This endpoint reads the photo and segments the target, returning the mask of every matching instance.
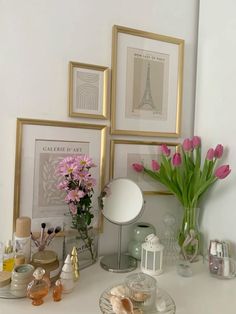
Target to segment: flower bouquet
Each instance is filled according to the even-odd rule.
[[[65,158],[58,163],[56,170],[56,174],[62,177],[62,181],[59,183],[58,188],[59,189],[66,192],[65,201],[69,207],[69,212],[71,216],[72,220],[72,227],[78,231],[80,237],[83,241],[86,249],[88,249],[91,255],[91,259],[95,260],[96,256],[94,255],[93,246],[93,238],[89,232],[90,226],[92,229],[91,223],[94,216],[92,212],[92,198],[94,191],[94,187],[97,181],[92,176],[90,172],[91,168],[95,167],[95,165],[90,157],[86,155],[73,155]]]
[[[191,139],[186,138],[180,146],[180,150],[171,156],[171,151],[165,144],[161,145],[161,161],[152,160],[151,169],[144,167],[143,164],[135,163],[132,165],[134,170],[138,172],[143,172],[166,187],[168,191],[174,194],[182,205],[184,209],[182,225],[178,237],[178,241],[184,258],[193,261],[199,252],[199,244],[200,236],[197,227],[197,213],[200,200],[205,192],[219,179],[223,179],[227,177],[231,170],[229,165],[221,165],[216,168],[216,164],[223,154],[223,146],[219,143],[214,150],[214,148],[209,149],[203,162],[201,159],[201,140],[199,136],[195,136]]]

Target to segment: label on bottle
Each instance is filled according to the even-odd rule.
[[[30,261],[31,255],[31,237],[20,238],[20,237],[15,236],[14,239],[14,244],[15,248],[14,248],[16,252],[18,252],[22,253],[25,257],[26,262],[28,263]]]
[[[52,271],[50,271],[50,279],[57,276],[58,275],[60,271],[60,267],[58,267],[58,268]]]

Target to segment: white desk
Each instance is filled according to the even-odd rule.
[[[175,268],[168,269],[161,275],[157,277],[158,286],[166,291],[174,300],[176,304],[176,314],[236,314],[236,279],[226,280],[222,280],[211,277],[208,271],[207,264],[195,263],[193,266],[193,277],[185,278],[178,275]],[[24,314],[28,313],[51,314],[97,314],[101,313],[99,307],[99,297],[106,288],[118,283],[122,282],[128,273],[120,274],[108,272],[101,268],[99,262],[81,271],[80,278],[71,294],[64,294],[63,299],[59,302],[52,301],[52,292],[46,297],[43,305],[37,307],[31,305],[31,300],[25,298],[12,300],[0,299],[0,314]],[[135,272],[139,272],[138,268]]]

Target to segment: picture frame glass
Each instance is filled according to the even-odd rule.
[[[86,113],[97,114],[102,112],[103,100],[103,88],[104,90],[103,81],[103,73],[100,71],[95,71],[97,70],[75,67],[73,69],[73,111],[80,113]]]
[[[162,184],[152,179],[143,172],[140,173],[135,171],[132,166],[133,163],[139,163],[150,169],[151,169],[151,162],[153,159],[158,161],[160,164],[161,160],[161,143],[147,142],[130,141],[120,140],[112,140],[111,146],[112,150],[112,158],[110,166],[110,174],[111,178],[122,177],[128,177],[139,185],[144,194],[171,194]],[[172,153],[176,152],[178,144],[174,143],[168,143],[168,147],[169,147]]]
[[[179,39],[153,34],[131,29],[127,29],[123,27],[115,26],[113,34],[113,52],[113,56],[112,101],[113,116],[112,119],[112,134],[125,134],[149,136],[156,135],[160,136],[177,137],[180,131],[181,98],[182,82],[182,75],[183,41]]]
[[[101,66],[97,65],[87,64],[76,62],[71,61],[69,64],[69,116],[74,117],[83,117],[101,119],[107,119],[108,117],[107,100],[108,102],[108,67]]]
[[[88,154],[93,160],[96,166],[91,169],[91,175],[97,180],[92,200],[92,205],[97,208],[97,198],[103,185],[104,175],[103,155],[104,153],[104,139],[106,130],[106,126],[86,125],[82,124],[58,123],[58,126],[52,125],[34,124],[34,121],[26,122],[22,121],[21,130],[22,134],[21,141],[21,145],[16,162],[20,169],[20,176],[15,175],[15,201],[16,211],[15,216],[27,216],[31,218],[32,231],[38,231],[42,222],[45,222],[48,226],[55,225],[62,226],[65,218],[65,213],[69,212],[68,207],[65,201],[65,192],[58,190],[57,186],[62,178],[58,177],[55,172],[59,161],[68,156],[76,154]],[[16,199],[18,194],[18,205]],[[93,224],[98,224],[95,220]]]

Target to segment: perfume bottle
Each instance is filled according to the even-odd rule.
[[[60,279],[58,279],[58,281],[57,279],[53,288],[53,299],[56,303],[57,302],[61,300],[62,292],[63,289],[62,284]]]
[[[14,257],[13,246],[11,240],[9,240],[7,246],[6,244],[3,256],[3,270],[11,272],[13,270],[14,266]]]
[[[43,277],[45,273],[45,270],[41,267],[37,267],[33,274],[33,276],[36,278],[28,284],[27,291],[27,295],[31,300],[32,298],[32,304],[38,306],[36,305],[41,305],[43,302],[43,298],[48,294],[49,290],[49,286],[47,282]]]

